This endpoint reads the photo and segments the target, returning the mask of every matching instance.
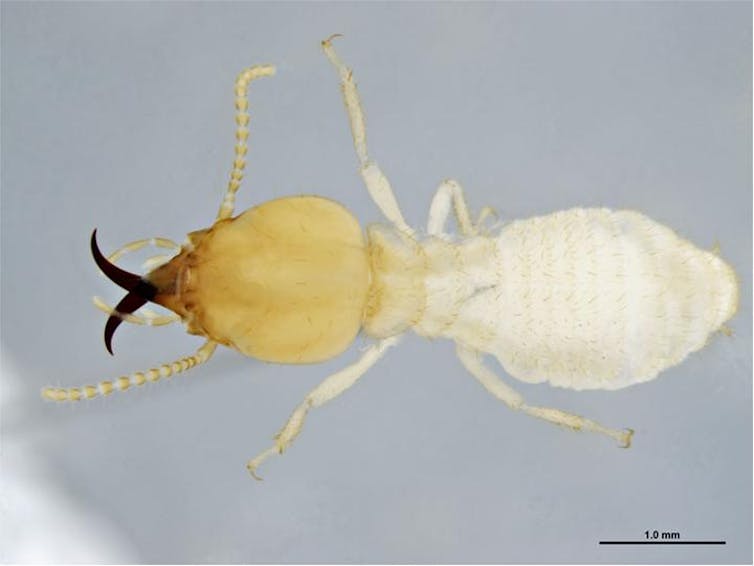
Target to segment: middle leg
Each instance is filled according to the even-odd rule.
[[[446,221],[450,214],[451,201],[460,232],[465,236],[475,235],[476,228],[472,223],[463,189],[457,181],[449,179],[443,181],[437,190],[430,207],[427,231],[429,235],[438,236],[444,234]]]
[[[455,217],[462,235],[467,236],[474,236],[487,231],[484,225],[488,218],[497,216],[495,210],[487,205],[481,211],[476,222],[472,221],[462,185],[453,179],[447,179],[442,182],[433,198],[430,208],[427,229],[428,235],[440,236],[444,235],[445,224],[450,214],[450,207],[452,203]]]

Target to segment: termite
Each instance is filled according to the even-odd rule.
[[[97,299],[97,305],[108,313],[104,339],[110,353],[113,333],[122,321],[156,325],[182,320],[188,332],[207,339],[194,354],[146,371],[83,387],[42,389],[43,398],[61,402],[88,399],[156,381],[208,361],[219,343],[262,361],[291,364],[317,363],[342,354],[360,331],[373,340],[357,362],[330,376],[305,397],[269,447],[246,464],[253,477],[263,460],[286,450],[301,431],[307,413],[344,393],[410,329],[424,337],[453,339],[461,363],[491,394],[513,409],[570,429],[603,433],[628,448],[634,431],[612,429],[592,420],[556,409],[530,405],[481,360],[484,353],[494,356],[510,376],[528,383],[544,382],[574,390],[615,390],[653,379],[703,346],[737,311],[738,283],[733,269],[714,252],[702,250],[641,213],[600,208],[574,208],[486,229],[489,207],[473,220],[458,181],[443,180],[431,202],[426,234],[420,235],[405,222],[388,179],[368,153],[363,110],[352,71],[341,61],[332,44],[333,36],[321,42],[325,55],[337,71],[361,175],[370,195],[389,223],[368,225],[365,236],[357,220],[339,203],[315,195],[278,198],[233,216],[235,196],[244,175],[248,132],[248,86],[253,80],[275,74],[273,65],[254,66],[242,71],[235,82],[236,146],[230,179],[214,225],[189,234],[183,246],[162,238],[129,243],[106,258],[99,250],[93,232],[90,246],[100,269],[128,293],[114,309]],[[121,255],[149,244],[174,250],[174,256],[141,277],[114,266]],[[170,316],[132,314],[150,301],[174,311]],[[459,234],[446,233],[445,224],[453,210]]]

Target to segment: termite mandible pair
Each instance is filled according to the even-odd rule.
[[[247,90],[251,80],[275,74],[273,65],[254,66],[242,71],[235,82],[236,148],[229,184],[212,227],[190,233],[182,246],[162,238],[131,242],[105,258],[96,245],[96,230],[91,239],[92,254],[105,275],[128,292],[114,309],[95,298],[96,305],[109,314],[104,338],[110,353],[113,333],[121,322],[158,325],[181,320],[189,333],[206,337],[206,342],[192,355],[150,370],[82,387],[43,389],[42,396],[55,402],[88,399],[157,381],[208,361],[219,343],[262,361],[293,364],[316,363],[341,354],[361,330],[373,341],[357,362],[324,379],[295,410],[270,447],[246,464],[252,475],[269,456],[285,451],[301,431],[307,413],[344,393],[409,330],[428,338],[447,337],[455,342],[460,363],[494,396],[511,408],[571,429],[603,433],[628,448],[634,431],[612,429],[594,421],[556,409],[531,406],[482,361],[482,354],[492,354],[512,377],[531,383],[547,381],[552,385],[576,390],[591,389],[614,390],[653,379],[703,346],[737,311],[738,285],[734,270],[714,252],[704,251],[639,212],[576,208],[513,222],[491,231],[484,226],[490,207],[472,220],[461,185],[453,180],[442,181],[432,201],[425,236],[406,224],[387,178],[368,153],[363,111],[351,70],[344,65],[332,45],[333,36],[322,42],[324,53],[338,72],[362,180],[389,223],[369,225],[364,235],[357,220],[340,204],[318,196],[285,197],[261,204],[233,217],[235,196],[243,178],[249,123]],[[123,254],[150,245],[173,250],[175,256],[140,277],[114,265]],[[150,301],[174,311],[172,316],[132,314]],[[451,235],[444,229],[452,208],[460,234]]]

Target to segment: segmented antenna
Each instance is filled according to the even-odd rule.
[[[107,396],[115,392],[123,392],[135,387],[142,386],[149,382],[153,383],[186,371],[209,360],[218,345],[209,339],[194,354],[143,372],[138,372],[112,380],[102,381],[95,385],[88,385],[65,388],[46,387],[41,390],[42,397],[48,400],[60,402],[90,399],[100,396]]]
[[[247,143],[249,131],[248,126],[250,119],[248,112],[248,87],[251,81],[261,77],[273,76],[275,72],[275,67],[271,65],[258,65],[243,70],[238,76],[235,83],[236,135],[235,155],[226,192],[217,215],[218,220],[228,218],[233,214],[235,203],[235,195],[240,187],[246,164],[245,156],[248,150]]]

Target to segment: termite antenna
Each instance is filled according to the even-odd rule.
[[[66,388],[46,387],[41,390],[42,397],[47,400],[60,402],[90,399],[99,396],[107,396],[117,391],[125,391],[133,387],[143,386],[147,382],[155,382],[186,371],[209,360],[216,348],[217,343],[208,339],[194,354],[143,372],[138,372],[112,380],[101,381],[96,385],[88,385]]]
[[[243,178],[246,165],[247,142],[249,133],[248,125],[250,121],[250,116],[248,112],[248,86],[252,81],[262,77],[268,77],[275,74],[275,67],[271,65],[257,65],[243,70],[237,77],[234,88],[236,113],[236,144],[234,148],[234,157],[228,185],[217,216],[218,220],[232,217],[235,204],[235,195],[240,187]]]

